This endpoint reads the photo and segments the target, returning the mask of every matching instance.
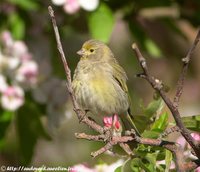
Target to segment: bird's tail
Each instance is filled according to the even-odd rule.
[[[133,121],[133,117],[130,113],[130,111],[128,111],[126,115],[122,117],[121,118],[121,119],[126,130],[129,130],[134,129],[138,137],[139,135],[140,137],[140,134]]]

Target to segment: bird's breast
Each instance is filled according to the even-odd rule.
[[[104,68],[103,66],[99,67],[98,66],[94,66],[89,68],[87,66],[84,70],[80,70],[75,72],[75,76],[73,82],[73,88],[78,104],[84,109],[86,109],[92,112],[92,113],[106,115],[111,115],[115,113],[122,113],[126,112],[129,106],[127,93],[124,92],[117,81],[113,78],[112,72],[108,67]]]

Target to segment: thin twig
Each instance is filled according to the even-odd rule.
[[[112,148],[115,144],[114,142],[108,142],[107,144],[102,147],[98,150],[94,152],[91,153],[91,156],[94,158],[103,153]]]
[[[133,156],[133,153],[131,149],[127,143],[119,143],[120,146],[128,155]]]
[[[200,39],[200,29],[199,29],[195,39],[185,58],[182,59],[183,63],[183,66],[182,71],[179,78],[177,85],[176,93],[174,99],[174,105],[177,109],[178,108],[181,95],[182,95],[184,83],[186,75],[188,68],[190,60],[191,62],[192,55]]]

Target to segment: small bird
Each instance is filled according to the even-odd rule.
[[[128,94],[128,89],[126,84],[127,76],[123,68],[118,63],[109,47],[101,41],[92,39],[85,42],[82,47],[77,53],[81,56],[80,60],[75,70],[73,78],[72,86],[76,100],[80,107],[82,109],[95,115],[101,116],[110,115],[118,115],[122,121],[126,129],[134,129],[137,134],[140,135],[134,124],[130,112],[130,100]]]

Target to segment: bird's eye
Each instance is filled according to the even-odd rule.
[[[94,53],[94,49],[90,49],[91,54],[93,51]]]

